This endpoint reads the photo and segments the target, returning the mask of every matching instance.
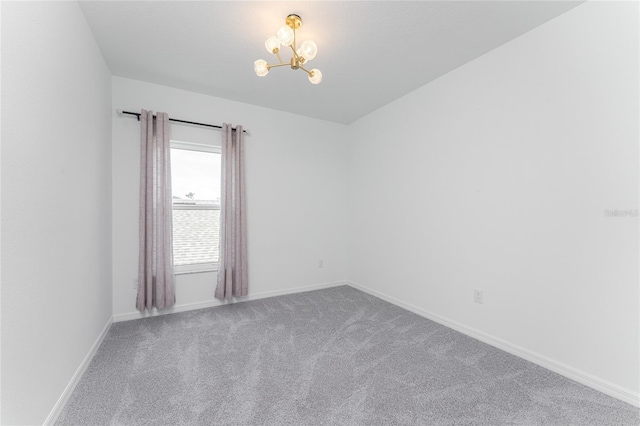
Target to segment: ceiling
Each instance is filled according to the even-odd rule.
[[[542,24],[580,4],[575,1],[307,1],[285,2],[255,1],[79,1],[83,12],[113,75],[150,82],[340,123],[349,123]],[[323,82],[312,86],[304,72],[286,67],[273,69],[266,77],[255,76],[253,62],[260,58],[274,64],[277,59],[264,48],[264,39],[276,32],[290,12],[302,16],[303,25],[297,32],[298,40],[313,39],[318,45],[318,55],[307,67],[322,70]]]

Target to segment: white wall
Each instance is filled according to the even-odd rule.
[[[84,359],[111,319],[111,115],[111,76],[77,2],[2,2],[2,306],[2,424],[43,424]]]
[[[601,389],[637,402],[639,370],[639,275],[638,218],[605,218],[605,209],[639,209],[638,140],[638,3],[589,2],[576,8],[352,124],[350,211],[349,279],[357,285],[463,329],[551,363],[601,385]],[[473,288],[484,289],[484,305],[473,303]]]
[[[215,124],[225,122],[242,125],[251,132],[246,138],[246,169],[248,217],[249,296],[260,297],[343,281],[346,276],[345,256],[346,152],[344,134],[346,126],[176,89],[118,77],[113,77],[113,312],[116,320],[139,317],[135,307],[135,291],[132,284],[137,275],[139,168],[139,123],[134,117],[117,115],[115,109],[138,111],[142,108],[169,113],[170,117]],[[214,305],[215,273],[178,275],[176,285],[176,309]],[[198,128],[172,123],[172,139],[205,143],[210,140],[219,143],[222,134],[217,130]],[[318,260],[324,260],[324,268],[318,268]]]

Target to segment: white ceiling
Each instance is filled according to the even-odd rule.
[[[255,1],[80,1],[81,7],[113,75],[155,83],[341,123],[349,123],[563,13],[581,3],[574,1],[311,1],[283,2]],[[275,64],[276,58],[264,49],[264,40],[279,28],[290,12],[302,16],[303,25],[297,32],[298,40],[313,39],[318,45],[318,55],[307,67],[322,70],[323,83],[312,86],[304,72],[286,67],[273,69],[266,77],[257,77],[252,69],[254,60],[263,59]]]

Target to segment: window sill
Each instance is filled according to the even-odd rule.
[[[201,273],[214,272],[218,272],[218,264],[206,263],[204,264],[177,265],[174,265],[174,275],[179,275]]]

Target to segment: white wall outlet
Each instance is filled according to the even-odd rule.
[[[132,281],[132,288],[133,290],[137,290],[138,286],[138,280],[137,278],[133,278]]]
[[[319,260],[318,263],[318,268],[324,268],[324,262],[323,260]]]
[[[476,303],[483,304],[484,297],[483,290],[479,289],[474,289],[474,302]]]

